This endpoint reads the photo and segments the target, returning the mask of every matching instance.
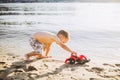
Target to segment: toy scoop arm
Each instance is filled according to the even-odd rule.
[[[70,59],[68,58],[67,58],[64,63],[68,63],[66,62]]]

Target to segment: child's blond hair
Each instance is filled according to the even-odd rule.
[[[66,38],[69,39],[69,36],[68,32],[64,30],[60,30],[57,34],[57,35],[61,34],[62,35]]]

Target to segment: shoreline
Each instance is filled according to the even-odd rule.
[[[120,78],[120,64],[118,63],[104,63],[106,62],[100,63],[95,63],[94,61],[90,61],[90,62],[83,65],[78,64],[72,65],[63,63],[65,62],[63,61],[61,61],[50,58],[41,59],[36,61],[30,62],[25,62],[23,57],[13,55],[9,55],[1,54],[0,57],[0,79],[3,80],[5,79],[10,80],[15,80],[17,79],[24,80],[22,79],[27,80],[119,80]]]

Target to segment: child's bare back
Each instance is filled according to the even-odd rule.
[[[56,38],[57,40],[57,36],[55,34],[48,32],[37,32],[39,33],[34,33],[36,34],[32,35],[32,38],[36,39],[38,42],[45,44],[50,44],[54,42],[55,40]]]

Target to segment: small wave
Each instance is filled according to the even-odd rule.
[[[3,15],[73,15],[75,13],[72,11],[56,11],[58,12],[54,11],[48,11],[50,12],[46,11],[1,11],[0,13],[1,17]]]

